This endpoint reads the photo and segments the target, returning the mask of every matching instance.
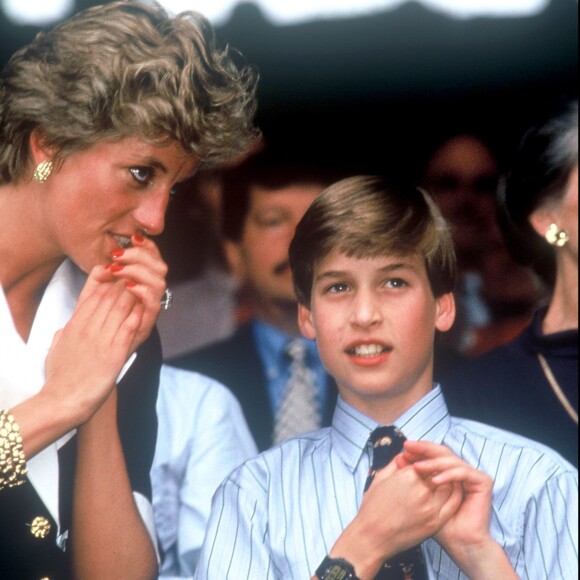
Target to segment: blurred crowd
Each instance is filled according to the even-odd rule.
[[[482,354],[513,339],[527,325],[533,312],[548,298],[549,290],[533,270],[518,263],[511,257],[499,227],[496,212],[496,193],[506,161],[500,160],[484,137],[472,132],[458,132],[450,135],[431,136],[430,143],[437,142],[426,153],[414,174],[406,177],[433,195],[452,228],[460,272],[456,292],[458,315],[453,329],[441,337],[442,346],[457,355],[453,361]],[[170,266],[169,281],[174,293],[173,309],[159,320],[165,359],[171,359],[232,335],[239,324],[247,321],[253,314],[254,307],[243,280],[231,269],[225,254],[226,237],[223,230],[230,217],[223,211],[239,211],[231,204],[223,209],[223,183],[231,183],[240,167],[247,174],[254,165],[263,168],[268,162],[270,174],[292,171],[298,184],[312,171],[312,159],[276,142],[272,146],[261,144],[271,150],[266,155],[261,150],[233,167],[220,171],[206,171],[197,176],[189,191],[178,195],[168,210],[167,227],[158,240],[164,256]],[[346,170],[321,161],[319,171],[337,176],[345,174]],[[260,163],[251,162],[255,156]]]

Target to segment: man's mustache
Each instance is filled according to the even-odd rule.
[[[288,260],[284,260],[286,261],[281,262],[274,267],[273,272],[274,274],[278,276],[284,274],[288,271],[290,270],[290,265]]]

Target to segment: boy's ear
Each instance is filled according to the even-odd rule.
[[[308,339],[312,340],[316,339],[316,333],[315,328],[313,323],[311,310],[301,303],[298,303],[298,324],[301,331],[304,336]]]
[[[233,241],[227,239],[224,243],[224,252],[230,269],[233,276],[240,281],[244,280],[246,275],[246,271],[242,257],[240,245]]]
[[[456,310],[455,302],[453,293],[449,292],[436,299],[437,304],[437,308],[435,325],[436,329],[442,332],[448,331],[452,326],[455,320]]]

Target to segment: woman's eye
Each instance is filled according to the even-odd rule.
[[[147,184],[151,180],[152,176],[152,172],[148,168],[140,167],[133,167],[129,169],[129,170],[135,180],[142,184]]]

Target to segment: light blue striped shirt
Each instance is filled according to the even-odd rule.
[[[158,422],[158,435],[151,473],[153,504],[156,530],[163,556],[159,579],[192,577],[203,540],[211,506],[211,499],[218,486],[229,473],[258,452],[238,401],[226,387],[208,377],[164,364],[161,368],[159,389],[156,407]]]
[[[340,534],[358,511],[370,462],[369,434],[378,425],[339,399],[332,427],[294,438],[246,462],[225,480],[214,496],[209,524],[196,573],[196,580],[288,579],[305,580],[311,577]],[[494,485],[491,533],[503,547],[520,577],[528,580],[578,578],[578,471],[548,447],[498,429],[450,416],[440,388],[436,387],[394,423],[410,439],[444,443],[468,463],[492,476]],[[466,577],[434,540],[428,539],[422,545],[431,579],[461,579]]]

